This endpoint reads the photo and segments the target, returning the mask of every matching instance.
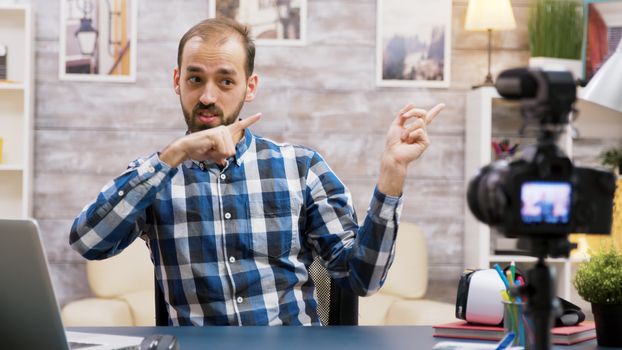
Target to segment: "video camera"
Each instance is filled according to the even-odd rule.
[[[521,111],[526,124],[535,120],[540,123],[537,144],[523,149],[518,158],[511,161],[500,160],[482,168],[468,185],[467,200],[470,209],[476,218],[510,237],[526,237],[565,236],[572,232],[591,233],[610,233],[613,197],[615,190],[615,178],[612,173],[588,168],[576,167],[555,143],[569,121],[569,116],[576,98],[575,80],[570,72],[561,70],[545,70],[533,68],[518,68],[502,72],[497,80],[496,87],[502,97],[521,101]]]
[[[613,173],[574,166],[571,161],[555,143],[567,124],[576,98],[575,82],[571,73],[559,70],[526,68],[503,71],[497,79],[496,88],[503,98],[521,100],[521,113],[525,120],[521,133],[525,130],[528,122],[539,121],[537,144],[524,149],[517,158],[511,161],[501,160],[484,167],[470,182],[467,191],[467,201],[470,209],[477,219],[495,228],[509,237],[518,237],[518,247],[537,257],[536,265],[526,273],[525,285],[510,288],[510,294],[527,298],[526,316],[532,321],[534,331],[533,348],[537,350],[551,350],[551,329],[559,309],[559,303],[555,297],[554,273],[546,265],[546,257],[567,257],[573,245],[567,240],[570,232],[593,233],[610,233],[615,182]]]

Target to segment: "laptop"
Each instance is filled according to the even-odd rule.
[[[43,249],[37,224],[32,220],[0,220],[0,349],[52,349],[67,350],[71,349],[92,350],[105,350],[138,349],[143,338],[136,337],[74,332],[65,332],[60,315],[60,310],[52,286],[45,254]]]

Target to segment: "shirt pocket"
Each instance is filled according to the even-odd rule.
[[[249,234],[251,239],[252,244],[251,249],[256,257],[267,257],[277,259],[290,254],[292,248],[293,232],[293,227],[292,222],[294,217],[289,199],[281,199],[267,202],[261,201],[249,202],[250,225],[251,225]]]

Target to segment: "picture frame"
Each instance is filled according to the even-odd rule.
[[[77,81],[128,82],[136,82],[137,48],[137,0],[60,0],[59,79]]]
[[[210,17],[228,17],[248,26],[257,45],[302,46],[306,44],[307,10],[307,0],[210,0]]]
[[[584,36],[582,51],[582,60],[583,78],[586,84],[598,70],[598,68],[604,64],[609,56],[614,52],[622,39],[622,0],[584,0],[583,4],[584,16]]]
[[[451,36],[452,0],[438,0],[434,1],[416,0],[405,1],[395,0],[377,0],[376,67],[376,82],[378,86],[403,87],[448,88],[450,83],[451,57]]]

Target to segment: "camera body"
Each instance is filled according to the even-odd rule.
[[[612,173],[588,168],[576,167],[556,144],[556,140],[569,120],[568,116],[576,99],[576,87],[572,75],[565,71],[520,68],[502,72],[497,81],[497,88],[502,97],[521,100],[522,116],[528,121],[533,120],[540,122],[540,131],[537,144],[523,150],[518,158],[511,161],[501,160],[486,166],[470,181],[467,192],[467,201],[470,209],[477,219],[492,226],[509,237],[524,237],[563,236],[573,232],[590,233],[609,233],[611,227],[612,207],[615,188],[615,178]]]
[[[573,232],[590,233],[609,233],[611,226],[613,195],[615,191],[615,179],[612,173],[581,167],[574,167],[571,161],[553,144],[540,144],[524,151],[521,158],[510,162],[495,163],[483,168],[477,176],[470,182],[467,194],[468,203],[474,215],[480,220],[496,228],[507,236],[562,235]]]

